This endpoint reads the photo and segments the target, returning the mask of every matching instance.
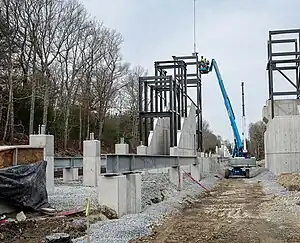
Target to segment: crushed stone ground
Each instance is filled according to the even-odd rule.
[[[130,243],[141,243],[154,242],[160,243],[183,242],[229,242],[233,243],[248,242],[300,242],[300,214],[294,209],[299,207],[289,200],[286,193],[269,195],[265,193],[264,187],[271,186],[262,183],[263,178],[260,180],[231,179],[218,181],[216,186],[213,190],[211,196],[201,197],[192,205],[191,205],[178,214],[167,219],[162,224],[155,227],[151,235],[138,239],[130,241]],[[266,172],[264,176],[268,176],[269,172]],[[287,208],[287,202],[291,204]],[[277,185],[274,183],[273,188]],[[276,190],[280,190],[279,186]]]

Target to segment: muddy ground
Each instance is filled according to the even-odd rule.
[[[151,242],[158,243],[191,242],[195,243],[200,242],[219,242],[242,243],[251,242],[255,243],[288,242],[300,242],[300,218],[291,214],[289,215],[288,209],[277,210],[273,201],[276,198],[268,198],[264,195],[260,183],[246,183],[241,179],[231,179],[227,180],[220,180],[210,195],[198,199],[195,204],[184,209],[181,214],[172,216],[167,219],[160,225],[155,227],[152,235],[131,241],[131,243],[144,243]],[[275,220],[270,220],[269,217],[264,217],[264,215],[270,215]],[[279,219],[282,217],[286,218],[282,223]],[[271,207],[272,211],[268,211]]]
[[[73,239],[86,235],[86,219],[84,210],[80,210],[80,211],[71,215],[67,216],[55,215],[57,216],[38,216],[35,214],[32,215],[30,214],[27,215],[28,219],[26,221],[18,222],[8,222],[4,224],[0,225],[0,242],[7,243],[41,243],[45,241],[46,236],[55,233],[66,233],[70,235],[72,240]],[[104,220],[113,219],[117,218],[115,212],[105,207],[95,210],[91,210],[89,218],[90,225],[94,222]]]

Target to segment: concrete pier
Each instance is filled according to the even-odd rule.
[[[170,182],[176,186],[177,190],[182,190],[183,186],[183,173],[180,168],[180,166],[175,167],[169,168],[169,178]]]
[[[30,135],[29,142],[30,145],[34,147],[43,147],[44,149],[44,160],[47,161],[46,174],[46,186],[48,194],[54,193],[54,137],[53,135],[39,134],[37,135]]]
[[[105,205],[110,208],[116,211],[116,212],[119,218],[127,213],[127,179],[125,175],[102,175],[98,177],[98,203],[101,205]]]
[[[137,154],[142,155],[147,155],[147,148],[149,147],[142,145],[141,145],[137,147]]]
[[[126,174],[127,186],[127,213],[130,214],[140,213],[141,211],[141,187],[142,183],[141,178],[141,174],[139,173],[129,173],[131,174]]]
[[[119,143],[121,144],[115,144],[115,154],[128,154],[129,152],[129,144],[123,143]]]
[[[191,177],[193,177],[196,181],[200,181],[201,177],[200,175],[201,173],[201,168],[200,164],[193,164],[195,165],[190,165]]]
[[[100,141],[96,140],[87,140],[83,142],[83,185],[88,186],[97,186],[97,181],[100,174],[101,164],[101,156],[100,145]]]
[[[74,181],[79,179],[78,170],[78,168],[64,168],[63,171],[63,182],[65,182],[65,183],[70,181]]]

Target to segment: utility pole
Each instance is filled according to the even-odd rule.
[[[243,144],[243,152],[245,153],[247,152],[246,141],[246,123],[245,108],[244,91],[244,82],[241,83],[242,91],[242,128]]]
[[[193,32],[194,32],[193,35],[194,35],[193,40],[194,44],[193,42],[193,50],[194,48],[193,56],[197,56],[198,53],[197,52],[196,37],[196,0],[193,0],[194,5],[193,8],[194,13],[193,16],[194,14],[193,19],[193,27],[194,25]]]

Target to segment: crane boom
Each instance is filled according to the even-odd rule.
[[[214,58],[212,60],[210,70],[211,72],[212,68],[214,68],[218,81],[219,86],[224,100],[224,102],[228,115],[232,129],[234,137],[234,143],[235,145],[232,154],[233,157],[242,157],[244,156],[243,149],[243,145],[238,129],[235,119],[234,112],[232,108],[230,100],[226,92],[226,91],[220,72],[217,63]]]

